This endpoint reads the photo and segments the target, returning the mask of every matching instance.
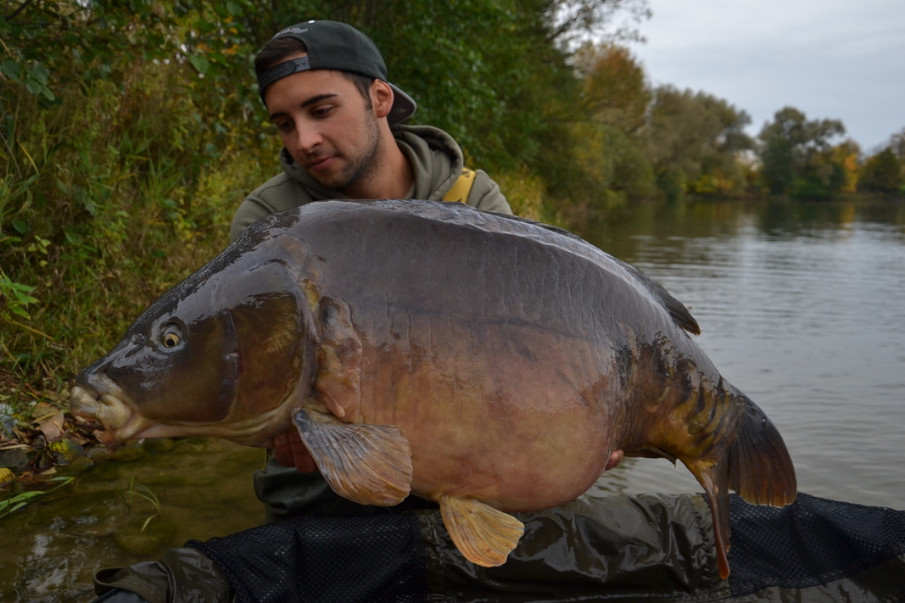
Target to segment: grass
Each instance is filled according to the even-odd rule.
[[[141,484],[135,483],[134,476],[130,479],[129,488],[122,492],[123,499],[129,510],[133,509],[134,499],[138,497],[150,503],[155,512],[144,519],[140,531],[143,533],[154,518],[160,517],[161,513],[161,506],[160,501],[156,494],[149,488]]]
[[[4,500],[0,500],[0,520],[15,512],[22,509],[35,499],[39,497],[59,489],[67,485],[73,481],[74,477],[70,476],[57,476],[49,479],[48,481],[57,483],[54,487],[46,490],[31,490],[19,493]]]

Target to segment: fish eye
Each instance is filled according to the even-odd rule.
[[[182,342],[182,331],[179,325],[171,323],[164,328],[159,337],[159,341],[162,346],[166,348],[171,349],[178,347]]]

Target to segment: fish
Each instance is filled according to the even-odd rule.
[[[731,488],[751,503],[784,506],[794,501],[797,490],[794,466],[779,431],[755,403],[725,379],[693,339],[701,329],[686,307],[646,274],[563,229],[527,219],[484,212],[460,204],[416,200],[320,201],[261,219],[207,264],[158,298],[136,319],[113,350],[79,374],[71,393],[71,412],[98,422],[98,439],[111,446],[129,439],[204,435],[252,446],[268,446],[274,437],[296,428],[324,478],[339,495],[363,504],[393,506],[411,494],[436,502],[453,543],[470,562],[487,567],[502,565],[523,534],[524,526],[513,514],[551,508],[575,499],[626,456],[663,458],[684,463],[703,488],[712,513],[718,570],[723,579],[729,575],[728,495]]]

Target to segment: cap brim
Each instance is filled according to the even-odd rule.
[[[406,93],[396,86],[388,83],[394,93],[394,103],[387,118],[390,123],[398,123],[407,119],[413,115],[417,108],[416,102]]]

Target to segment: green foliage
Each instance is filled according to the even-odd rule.
[[[147,516],[143,522],[140,531],[143,533],[153,519],[161,517],[161,505],[158,496],[149,488],[141,484],[135,483],[134,475],[130,480],[128,488],[120,492],[124,502],[130,510],[133,509],[135,498],[136,497],[149,503],[153,509],[153,513]]]
[[[739,154],[752,148],[754,143],[743,131],[750,122],[750,117],[723,100],[702,92],[680,91],[670,86],[660,86],[655,91],[650,113],[648,148],[658,187],[667,198],[676,200],[688,193],[731,193],[743,190],[745,183],[743,164],[739,160]]]
[[[901,194],[905,185],[905,176],[901,162],[891,147],[887,148],[869,158],[863,167],[858,187],[860,191],[879,193],[885,195]]]
[[[845,167],[840,161],[839,156],[833,152],[831,140],[846,133],[844,127],[839,120],[807,120],[804,113],[792,107],[786,107],[776,112],[773,121],[765,124],[758,137],[760,142],[760,156],[763,164],[762,177],[772,194],[789,194],[799,198],[822,199],[834,197],[845,187]]]
[[[0,272],[0,298],[3,302],[3,306],[0,309],[0,318],[7,322],[12,321],[14,316],[27,320],[31,318],[26,309],[28,305],[40,301],[29,294],[35,289],[35,287],[12,281],[1,269]]]
[[[36,390],[57,387],[117,337],[139,310],[172,283],[225,244],[229,213],[253,181],[268,178],[274,169],[261,160],[274,156],[272,141],[261,133],[248,58],[258,41],[252,32],[229,27],[243,14],[254,12],[251,2],[163,4],[137,1],[126,3],[90,2],[23,2],[9,8],[0,23],[3,54],[0,66],[2,121],[0,125],[0,279],[0,375]],[[208,19],[218,19],[215,27],[206,25]]]

